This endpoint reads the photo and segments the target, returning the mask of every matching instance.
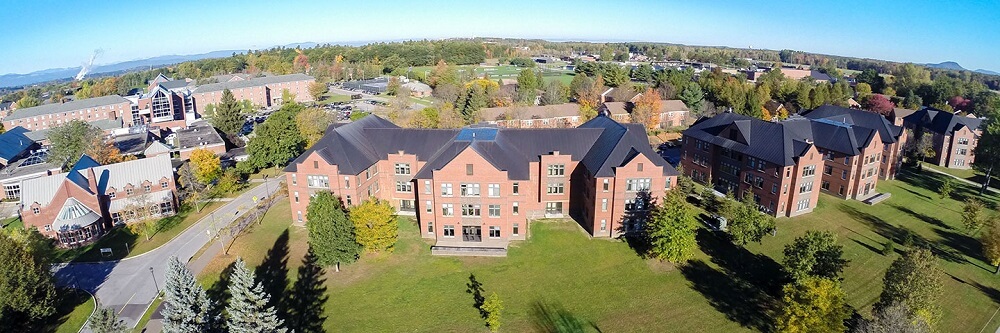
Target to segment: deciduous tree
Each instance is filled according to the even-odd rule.
[[[986,232],[981,235],[980,240],[982,247],[984,256],[989,260],[990,264],[996,267],[995,274],[1000,274],[1000,221],[995,217],[989,221]]]
[[[662,103],[659,94],[649,88],[639,96],[630,115],[631,122],[644,125],[648,129],[653,129],[657,127],[660,119],[659,114]]]
[[[854,333],[930,333],[931,331],[929,326],[924,320],[911,318],[909,309],[904,304],[898,303],[894,303],[886,307],[873,309],[873,318],[870,320],[862,320],[855,329],[850,332]]]
[[[361,245],[368,252],[390,251],[391,252],[398,238],[398,223],[395,216],[393,207],[386,201],[375,198],[374,199],[366,200],[352,209],[349,214],[350,218],[354,225],[357,243]]]
[[[521,70],[517,78],[517,83],[518,101],[525,103],[533,103],[536,95],[537,97],[536,90],[541,87],[542,83],[537,81],[537,77],[532,69],[527,68],[522,70]]]
[[[862,101],[863,102],[862,107],[868,110],[879,114],[885,116],[889,115],[894,109],[895,105],[887,98],[883,95],[879,94],[875,94],[870,96]]]
[[[541,103],[543,105],[553,105],[562,104],[568,102],[568,88],[561,82],[557,80],[552,80],[545,86],[545,90],[542,96]]]
[[[206,184],[212,183],[222,175],[221,162],[219,157],[212,152],[206,149],[199,148],[192,151],[190,158],[190,162],[194,175],[199,183]]]
[[[298,103],[285,103],[281,109],[273,114],[256,129],[256,136],[248,143],[246,151],[250,157],[247,161],[240,162],[242,170],[246,173],[251,173],[264,168],[275,166],[283,166],[301,153],[305,145],[305,140],[302,138],[294,117],[304,108]]]
[[[968,198],[964,204],[962,216],[963,224],[968,234],[973,235],[981,229],[987,221],[988,217],[983,204],[981,201],[975,198]]]
[[[939,191],[940,198],[944,199],[945,198],[949,198],[951,194],[954,190],[955,184],[950,176],[943,176],[944,178],[938,191]]]
[[[653,210],[648,221],[643,226],[645,236],[650,243],[649,256],[675,263],[684,262],[691,258],[697,245],[695,238],[695,232],[697,228],[692,207],[686,201],[682,192],[678,190],[671,190],[666,193],[661,204],[657,205]]]
[[[987,119],[985,128],[982,133],[974,149],[975,161],[972,166],[977,170],[985,174],[980,190],[980,195],[983,195],[989,187],[989,183],[993,175],[992,171],[1000,164],[1000,122],[998,122],[996,116],[992,116]]]
[[[836,244],[836,238],[833,233],[825,231],[807,231],[805,235],[796,238],[792,243],[785,246],[783,266],[794,279],[801,280],[811,277],[816,277],[834,280],[839,278],[848,261],[842,258],[843,253],[842,246]]]
[[[301,136],[306,142],[305,147],[310,147],[321,139],[329,125],[333,123],[334,119],[329,113],[322,109],[318,108],[305,108],[297,114],[295,118],[296,124]]]
[[[226,309],[228,315],[227,328],[229,332],[240,333],[283,333],[287,331],[283,326],[283,320],[277,317],[276,309],[269,305],[270,297],[264,290],[262,284],[255,281],[255,275],[253,271],[247,268],[245,263],[241,258],[237,258],[230,280],[229,290],[230,296],[229,304]]]
[[[38,251],[33,251],[31,247],[17,241],[5,232],[0,232],[0,267],[0,328],[11,331],[23,330],[28,331],[55,312],[56,292],[52,275],[47,257]]]
[[[814,277],[808,277],[801,280],[788,284],[783,289],[782,299],[776,320],[776,332],[810,332],[821,333],[832,332],[844,332],[846,328],[843,322],[852,315],[846,301],[846,294],[841,288],[839,283],[833,280]]]
[[[84,122],[79,120],[72,120],[49,130],[48,139],[51,143],[51,147],[49,151],[48,158],[49,162],[58,165],[63,165],[66,170],[72,168],[82,155],[96,143],[101,142],[102,144],[103,131]]]
[[[322,97],[325,94],[329,91],[328,87],[325,83],[318,81],[313,81],[308,87],[309,94],[312,96],[315,101],[319,101]]]
[[[164,306],[162,311],[163,319],[163,332],[170,333],[203,332],[213,325],[215,319],[211,314],[212,304],[205,291],[185,265],[176,257],[171,257],[168,262],[168,269],[166,273],[166,279],[163,290],[164,294]]]
[[[349,220],[347,215],[344,211],[339,198],[327,191],[320,191],[312,198],[307,208],[307,219],[306,226],[309,232],[309,245],[315,252],[320,264],[324,266],[336,265],[338,273],[340,263],[352,263],[358,259],[362,246],[358,244],[354,224]]]
[[[16,103],[16,108],[21,109],[33,107],[41,105],[41,101],[33,96],[29,95],[25,95],[19,99]]]
[[[868,83],[860,82],[855,86],[855,90],[858,97],[859,98],[863,100],[864,99],[872,95],[873,93],[872,88]]]
[[[911,248],[891,264],[883,279],[884,285],[880,300],[875,305],[875,309],[883,309],[895,303],[900,303],[905,305],[909,308],[911,320],[921,319],[931,326],[935,325],[940,317],[941,311],[938,302],[943,290],[942,279],[942,273],[937,265],[937,259],[930,250],[923,248]]]
[[[496,292],[494,292],[489,296],[481,306],[481,310],[487,314],[485,319],[487,327],[493,332],[498,332],[502,324],[501,319],[504,306],[502,301]]]
[[[727,216],[729,232],[737,243],[744,245],[750,242],[760,242],[764,235],[774,229],[775,225],[774,218],[759,211],[758,205],[754,200],[752,191],[745,191],[741,201],[730,209],[732,216]]]

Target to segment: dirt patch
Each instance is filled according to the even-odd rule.
[[[671,263],[667,261],[663,261],[656,259],[646,259],[645,261],[647,265],[651,271],[657,274],[666,274],[674,271],[677,269],[676,264]]]

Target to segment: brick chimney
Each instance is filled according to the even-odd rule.
[[[89,188],[91,192],[97,194],[98,192],[98,187],[97,183],[98,181],[93,168],[88,168],[87,171],[87,176]]]

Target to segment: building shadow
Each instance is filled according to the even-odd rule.
[[[531,314],[536,331],[546,333],[579,333],[586,332],[586,328],[589,327],[601,333],[600,329],[594,322],[587,322],[566,310],[561,305],[539,301],[533,305]]]
[[[703,229],[698,229],[696,236],[696,240],[700,249],[711,257],[711,262],[716,264],[727,274],[738,278],[750,284],[766,294],[774,296],[780,295],[781,290],[785,283],[790,281],[782,266],[771,258],[762,254],[755,254],[732,242],[727,233],[718,233]]]
[[[466,286],[467,288],[466,292],[472,295],[474,303],[473,304],[474,308],[478,311],[483,319],[487,318],[488,313],[482,309],[482,307],[485,301],[485,297],[483,295],[484,290],[481,282],[477,280],[474,274],[470,274],[469,278],[469,282]]]
[[[288,284],[288,270],[287,266],[289,249],[289,232],[287,228],[275,241],[269,250],[259,266],[257,266],[254,273],[266,293],[270,296],[269,305],[276,309],[279,318],[283,318],[287,317],[287,295],[286,291]]]
[[[303,258],[302,265],[298,268],[297,279],[293,285],[286,303],[288,312],[286,319],[286,326],[289,330],[299,333],[318,333],[325,332],[323,324],[327,318],[325,314],[325,305],[329,297],[326,294],[327,289],[325,285],[324,270],[318,263],[318,259],[310,247],[307,253]]]

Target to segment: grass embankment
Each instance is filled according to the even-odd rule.
[[[961,229],[961,200],[976,192],[972,186],[959,185],[951,198],[940,198],[936,191],[944,176],[930,173],[916,174],[905,171],[894,181],[880,181],[878,191],[892,193],[892,198],[874,207],[823,195],[814,213],[795,218],[779,219],[777,235],[742,249],[705,230],[699,230],[695,259],[678,266],[640,259],[624,242],[590,239],[572,222],[533,222],[529,241],[513,244],[507,258],[434,257],[429,254],[429,241],[421,239],[415,222],[400,218],[400,237],[395,253],[364,257],[357,263],[344,266],[341,273],[327,272],[326,330],[358,332],[381,331],[484,331],[483,323],[465,286],[473,274],[488,294],[496,291],[504,301],[504,331],[531,331],[551,323],[553,309],[564,309],[565,314],[578,318],[595,331],[616,331],[725,332],[766,330],[783,281],[780,265],[783,247],[808,230],[828,230],[836,234],[850,264],[844,272],[843,284],[850,305],[866,317],[881,291],[883,273],[900,252],[907,231],[913,234],[914,242],[932,247],[940,258],[940,266],[945,273],[942,301],[943,317],[938,327],[957,332],[995,331],[1000,319],[987,323],[1000,303],[1000,279],[983,259],[978,242]],[[228,257],[216,259],[198,278],[209,287],[215,285],[227,265],[240,255],[251,265],[270,264],[269,272],[286,272],[290,286],[306,249],[307,231],[291,225],[287,202],[274,207],[262,224],[235,241]],[[880,253],[884,243],[893,239],[898,252],[885,256]],[[985,199],[994,205],[998,198],[991,196]]]
[[[81,329],[95,309],[95,302],[92,296],[84,291],[73,289],[58,289],[58,302],[56,306],[56,313],[53,315],[54,321],[50,322],[45,331],[49,332],[64,333],[76,333]]]

